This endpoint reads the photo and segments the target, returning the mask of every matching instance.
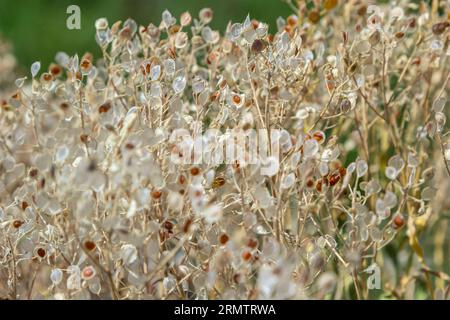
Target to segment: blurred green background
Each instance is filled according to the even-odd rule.
[[[105,1],[77,0],[0,0],[0,34],[13,45],[15,55],[21,68],[27,68],[35,61],[41,61],[44,67],[53,61],[55,54],[59,51],[64,51],[69,54],[91,52],[98,56],[99,52],[95,39],[94,21],[100,17],[107,17],[110,23],[120,20],[125,21],[130,16],[142,25],[147,25],[151,22],[159,24],[162,12],[167,9],[178,19],[182,12],[189,11],[193,17],[197,17],[200,9],[208,6],[214,10],[214,19],[210,26],[223,32],[229,20],[242,21],[249,12],[252,18],[260,19],[274,26],[277,17],[290,15],[291,11],[287,4],[279,0],[136,0],[109,0]],[[66,12],[68,5],[78,5],[81,10],[81,30],[67,30],[66,21],[69,16]]]

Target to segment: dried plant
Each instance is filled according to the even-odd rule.
[[[24,78],[16,80],[17,92],[3,101],[0,116],[1,149],[0,212],[0,296],[12,299],[288,299],[449,298],[449,132],[446,123],[446,98],[449,85],[449,24],[447,7],[419,5],[399,0],[397,5],[369,5],[361,1],[325,1],[289,3],[296,14],[276,20],[276,33],[270,35],[267,24],[247,18],[241,23],[230,23],[223,35],[208,26],[214,13],[204,8],[195,19],[187,12],[177,19],[166,10],[159,25],[138,26],[132,19],[110,25],[104,17],[96,22],[96,39],[104,55],[96,61],[89,52],[81,57],[59,53],[47,72],[40,72],[40,62],[31,65],[31,83]],[[193,161],[199,156],[211,158],[221,153],[222,143],[259,130],[276,130],[277,134],[270,136],[269,150],[278,142],[280,156],[258,154],[251,162],[246,152],[233,154],[226,162]],[[373,273],[379,267],[381,288],[373,288]],[[190,139],[173,134],[182,130]],[[205,134],[214,128],[218,134]]]
[[[13,83],[15,75],[16,62],[15,58],[11,52],[11,46],[0,34],[0,93],[5,91],[11,87]]]

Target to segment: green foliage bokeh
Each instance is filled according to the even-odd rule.
[[[211,0],[112,0],[104,1],[82,0],[0,0],[0,34],[10,41],[14,48],[14,53],[22,68],[27,68],[35,61],[40,60],[44,67],[51,62],[58,51],[64,51],[70,54],[78,53],[82,54],[87,51],[91,52],[98,56],[99,52],[95,40],[94,22],[98,17],[107,17],[110,23],[120,20],[124,21],[131,16],[140,24],[147,25],[151,22],[158,24],[161,20],[161,13],[166,9],[170,10],[177,19],[182,12],[189,11],[193,17],[197,16],[199,10],[207,6],[214,10],[214,18],[211,24],[213,28],[223,31],[229,21],[241,21],[250,13],[252,18],[260,19],[269,23],[273,27],[278,16],[286,16],[291,12],[288,6],[280,0],[227,0],[223,1]],[[66,21],[69,16],[66,12],[68,5],[78,5],[81,10],[81,30],[67,30]]]

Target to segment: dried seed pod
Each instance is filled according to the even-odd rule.
[[[253,54],[257,54],[263,51],[266,47],[266,45],[263,40],[257,39],[255,39],[252,44],[251,49],[251,50]]]
[[[242,254],[242,258],[244,261],[248,261],[252,258],[252,254],[248,251],[244,251]]]
[[[444,33],[446,29],[450,26],[450,23],[447,21],[443,21],[445,22],[440,22],[433,25],[432,28],[432,32],[436,35],[440,35]]]

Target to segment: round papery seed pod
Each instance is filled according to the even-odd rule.
[[[203,8],[199,13],[199,17],[200,21],[206,24],[207,24],[211,21],[213,17],[213,13],[212,9],[208,8]]]
[[[432,27],[432,31],[435,35],[439,35],[443,34],[445,30],[449,27],[450,23],[446,21],[442,22],[440,22],[433,25]]]
[[[95,277],[96,273],[95,269],[92,266],[88,266],[84,268],[81,273],[81,276],[83,280],[89,280]]]
[[[192,18],[189,12],[185,12],[181,14],[180,19],[180,23],[183,27],[187,26],[191,23],[192,19]]]
[[[393,220],[394,228],[397,229],[401,228],[404,225],[405,221],[404,217],[400,214],[399,214],[395,216]]]

